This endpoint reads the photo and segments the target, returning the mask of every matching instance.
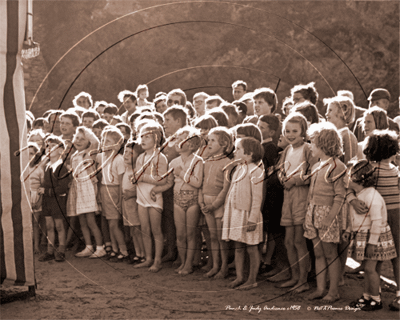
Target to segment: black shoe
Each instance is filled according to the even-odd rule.
[[[258,273],[259,275],[270,272],[270,271],[274,269],[273,268],[271,265],[263,263],[261,263],[259,269]]]
[[[362,311],[374,311],[379,310],[383,308],[382,301],[378,302],[373,299],[371,299],[368,305],[366,305],[362,307],[361,308]]]
[[[55,261],[57,262],[61,262],[65,261],[65,253],[57,251],[56,251],[54,255],[55,257]]]
[[[49,261],[55,259],[55,258],[54,254],[51,254],[47,252],[41,256],[38,260],[38,261],[42,262]]]
[[[363,297],[365,296],[361,296],[360,298],[356,300],[351,302],[349,305],[349,307],[354,308],[361,308],[370,304],[371,300],[368,300]]]

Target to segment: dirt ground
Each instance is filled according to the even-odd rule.
[[[74,257],[72,251],[67,251],[67,261],[60,263],[54,261],[38,263],[36,255],[35,270],[37,282],[36,297],[21,301],[15,301],[1,305],[1,319],[115,319],[119,318],[136,319],[250,319],[258,318],[295,319],[355,319],[364,318],[387,319],[399,319],[399,313],[388,310],[388,305],[394,297],[394,287],[382,284],[384,309],[370,313],[349,309],[348,304],[362,294],[363,279],[359,276],[347,275],[345,286],[340,288],[341,299],[333,304],[310,302],[306,298],[310,291],[295,296],[288,294],[286,290],[277,288],[260,275],[257,288],[246,291],[230,290],[225,286],[235,278],[233,273],[226,280],[211,280],[204,277],[202,271],[198,270],[187,276],[181,276],[175,273],[171,263],[165,263],[163,269],[154,275],[145,269],[136,269],[125,263],[113,263],[108,261]],[[393,280],[391,264],[385,262],[383,275]],[[1,297],[6,296],[19,290],[15,287],[7,288],[1,287]]]

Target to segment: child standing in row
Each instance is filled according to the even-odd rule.
[[[68,216],[78,216],[82,232],[86,246],[84,250],[74,255],[78,257],[100,258],[106,255],[103,245],[103,241],[101,232],[97,225],[95,218],[95,212],[99,211],[97,203],[97,179],[93,172],[95,172],[95,158],[89,155],[90,150],[98,149],[99,142],[94,133],[89,129],[83,126],[77,128],[73,143],[77,151],[72,155],[71,160],[73,175],[73,179],[68,197],[69,207]],[[96,250],[93,249],[91,237],[92,232],[96,243]]]
[[[137,183],[137,198],[139,217],[142,230],[146,261],[135,266],[136,268],[145,267],[150,267],[148,271],[157,272],[162,268],[161,261],[163,246],[163,236],[161,228],[161,222],[163,206],[163,198],[159,192],[153,199],[151,195],[152,189],[158,185],[163,185],[167,182],[162,176],[166,173],[168,164],[166,156],[160,152],[160,147],[164,142],[164,132],[161,126],[156,122],[151,120],[140,128],[139,140],[144,152],[137,158],[135,172],[132,179],[132,183]],[[154,238],[155,248],[155,257],[153,261],[152,253],[152,234]]]
[[[263,157],[263,149],[260,142],[253,138],[243,138],[236,140],[235,146],[235,159],[239,164],[233,175],[231,185],[227,197],[223,219],[223,226],[222,239],[227,241],[232,240],[235,245],[235,253],[236,279],[228,286],[232,288],[247,289],[257,287],[256,279],[260,263],[260,259],[258,247],[259,243],[263,241],[263,226],[261,210],[264,172],[257,165]],[[244,280],[244,268],[245,248],[250,256],[250,273],[247,281]]]
[[[340,299],[338,287],[340,275],[340,261],[338,257],[338,245],[340,241],[341,233],[340,214],[342,206],[344,202],[346,191],[343,182],[342,175],[346,170],[346,166],[338,159],[342,154],[342,140],[335,126],[330,123],[321,123],[317,124],[312,124],[308,132],[311,142],[312,155],[320,160],[312,167],[310,188],[308,198],[308,208],[304,224],[304,236],[313,241],[314,248],[317,284],[317,290],[309,296],[310,300],[323,298],[323,302],[332,303]],[[326,286],[326,279],[327,267],[329,271],[330,283],[328,294],[325,294]]]
[[[353,258],[359,261],[364,261],[365,282],[363,296],[349,304],[350,307],[357,307],[364,311],[373,311],[382,309],[382,304],[379,290],[380,282],[380,273],[382,262],[388,260],[393,259],[397,256],[390,227],[387,222],[388,216],[384,199],[374,187],[378,178],[378,174],[373,166],[367,160],[362,160],[350,165],[348,172],[344,179],[348,188],[353,190],[356,194],[358,199],[365,202],[369,209],[366,215],[361,215],[357,214],[352,206],[350,206],[351,226],[348,231],[351,231],[355,236],[351,242],[350,249]],[[350,232],[346,232],[343,236],[348,240],[350,236]]]
[[[170,169],[173,169],[174,183],[174,217],[177,239],[177,246],[181,264],[175,271],[182,275],[186,275],[193,272],[193,261],[196,245],[196,241],[195,232],[198,225],[199,215],[198,192],[202,184],[203,172],[203,159],[194,153],[199,149],[201,141],[200,133],[197,129],[189,127],[180,128],[176,133],[176,138],[175,147],[180,156],[172,160],[170,164]]]
[[[125,169],[124,161],[122,155],[118,154],[120,148],[123,143],[124,139],[121,133],[117,128],[107,127],[102,133],[102,138],[101,145],[103,152],[97,156],[96,162],[102,169],[102,179],[100,187],[100,195],[102,207],[102,213],[108,222],[113,252],[110,253],[110,261],[116,262],[121,261],[127,261],[129,257],[124,239],[123,233],[119,226],[119,220],[121,219],[122,205],[122,180]]]
[[[205,277],[211,277],[215,276],[216,280],[224,278],[228,275],[228,244],[222,240],[222,219],[224,212],[224,203],[230,185],[229,180],[225,178],[225,174],[223,170],[231,161],[227,156],[233,148],[232,137],[227,129],[222,127],[212,128],[208,135],[207,153],[209,157],[205,161],[203,179],[203,186],[199,193],[199,202],[201,210],[205,217],[210,234],[211,240],[211,247],[213,266],[210,271],[206,273]]]
[[[128,226],[130,229],[130,233],[135,249],[135,256],[129,260],[130,263],[143,262],[145,261],[143,240],[139,217],[137,199],[137,188],[136,184],[132,184],[131,181],[136,165],[137,159],[144,151],[140,145],[134,141],[128,141],[125,146],[124,155],[125,171],[122,183],[123,200],[122,209],[124,226]]]
[[[45,145],[46,155],[50,160],[44,169],[44,176],[43,187],[39,188],[38,192],[43,195],[43,216],[45,217],[48,240],[47,252],[43,256],[39,258],[39,261],[48,261],[54,259],[58,262],[65,261],[66,230],[65,232],[64,222],[66,214],[66,204],[68,192],[68,186],[71,180],[68,171],[63,162],[62,157],[65,147],[62,139],[51,134],[45,141]],[[57,229],[59,246],[55,251],[55,229]]]
[[[278,165],[284,170],[279,174],[284,190],[284,197],[282,211],[281,225],[285,227],[285,244],[287,251],[288,258],[291,268],[291,279],[278,286],[282,288],[294,287],[293,292],[299,293],[309,289],[307,281],[307,276],[309,264],[309,259],[307,247],[304,235],[303,223],[304,223],[307,210],[307,200],[309,188],[309,180],[304,181],[299,173],[308,174],[311,168],[316,162],[316,158],[312,156],[311,148],[310,144],[306,143],[307,121],[305,117],[299,113],[295,112],[289,115],[285,120],[283,124],[283,134],[289,144],[282,153]]]

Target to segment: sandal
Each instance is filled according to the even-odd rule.
[[[389,304],[390,310],[395,311],[399,311],[400,301],[400,296],[397,297]]]
[[[117,253],[113,251],[112,251],[108,253],[107,252],[106,260],[109,260],[111,262],[117,262]]]
[[[121,253],[117,256],[117,262],[129,262],[130,258],[129,255],[125,255]]]
[[[356,308],[360,308],[370,304],[371,300],[368,300],[363,297],[365,296],[361,296],[360,298],[354,301],[349,304],[349,307]]]
[[[363,311],[374,311],[379,310],[383,308],[382,303],[382,301],[378,302],[373,299],[371,299],[369,303],[370,304],[365,305],[360,308]]]

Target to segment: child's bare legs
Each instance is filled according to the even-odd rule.
[[[228,265],[228,260],[229,248],[228,243],[224,240],[222,240],[222,229],[223,227],[222,218],[217,218],[216,221],[218,237],[219,245],[219,251],[221,255],[221,262],[222,262],[220,270],[216,276],[215,275],[215,279],[222,279],[227,277],[228,275],[229,270]]]
[[[40,234],[39,221],[41,214],[41,212],[33,212],[33,231],[34,249],[34,253],[36,254],[40,253]]]
[[[340,256],[339,255],[340,261],[340,268],[339,286],[343,286],[345,283],[344,276],[345,272],[345,268],[347,260],[348,254],[348,246],[349,242],[346,242],[342,240],[341,241],[339,244],[338,249]]]
[[[289,262],[291,269],[291,279],[284,283],[278,286],[282,288],[291,287],[295,285],[299,282],[299,273],[300,273],[299,269],[298,258],[301,258],[300,253],[299,256],[295,246],[295,226],[286,226],[285,229],[286,229],[285,238],[285,245]]]
[[[151,231],[153,235],[155,244],[155,257],[153,265],[149,269],[149,271],[154,272],[158,272],[162,267],[162,256],[164,241],[161,224],[162,214],[162,210],[157,208],[148,208],[151,226]],[[151,242],[151,236],[150,239]]]
[[[208,258],[207,263],[206,265],[202,267],[202,270],[207,272],[211,270],[213,266],[213,259],[212,252],[209,251],[212,250],[211,237],[209,229],[210,228],[206,225],[204,225],[201,230],[203,234],[206,244],[208,254]]]
[[[364,260],[365,262],[365,270],[364,268],[365,276],[365,289],[364,289],[366,293],[372,296],[379,296],[380,276],[378,272],[377,273],[377,269],[380,269],[377,264],[382,262],[379,262],[375,260]]]
[[[58,235],[59,246],[58,251],[62,253],[65,253],[66,241],[66,233],[63,219],[54,219],[55,226],[57,231]]]
[[[111,238],[109,230],[109,225],[107,219],[104,217],[106,216],[101,215],[101,231],[106,249],[110,246],[112,245]]]
[[[263,261],[266,265],[271,265],[272,257],[275,250],[275,241],[272,235],[270,236],[272,237],[268,237],[267,240],[266,253],[264,258]]]
[[[296,284],[293,289],[293,293],[300,293],[309,290],[309,285],[307,281],[308,270],[309,264],[309,253],[307,248],[306,241],[303,235],[304,234],[304,230],[302,225],[298,225],[294,227],[295,235],[294,242],[297,253],[299,269],[299,278]],[[337,248],[336,250],[336,256],[337,254]]]
[[[220,258],[220,247],[218,235],[217,224],[216,220],[213,215],[214,214],[206,214],[205,216],[208,228],[210,235],[211,244],[211,248],[208,248],[208,250],[211,250],[213,265],[212,269],[203,276],[207,277],[211,277],[217,274],[219,270]]]
[[[326,261],[322,244],[322,242],[319,237],[312,239],[314,249],[315,259],[315,263],[317,286],[317,290],[308,297],[311,300],[318,299],[322,299],[325,293],[326,287]]]
[[[327,265],[329,266],[329,272],[330,284],[328,294],[322,299],[328,302],[334,302],[340,298],[339,293],[338,284],[340,276],[340,262],[338,258],[337,244],[333,243],[322,242],[323,252],[325,256]]]
[[[257,286],[257,284],[256,280],[259,269],[260,263],[260,257],[259,252],[258,245],[247,245],[247,251],[249,255],[250,261],[250,270],[248,279],[244,284],[237,288],[240,289],[244,289],[253,287]],[[241,245],[245,246],[245,243]]]
[[[80,215],[79,216],[79,220],[83,236],[87,247],[91,247],[93,250],[92,245],[91,236],[87,223],[86,214],[82,214]]]
[[[145,255],[143,240],[142,235],[141,227],[139,226],[131,226],[130,229],[132,239],[134,244],[136,256],[140,257],[144,257]]]
[[[181,275],[185,275],[193,273],[193,260],[195,252],[196,246],[196,233],[199,217],[199,207],[197,204],[188,208],[186,212],[186,228],[187,246],[188,250],[187,251],[185,264],[183,269],[179,272]]]
[[[193,261],[193,265],[196,266],[200,266],[201,264],[201,257],[202,239],[201,231],[202,227],[198,225],[197,226],[195,230],[195,249]]]
[[[110,234],[112,242],[113,248],[114,249],[114,245],[113,238],[115,239],[115,243],[118,247],[120,251],[120,253],[126,256],[128,255],[127,248],[125,242],[124,235],[120,228],[119,227],[119,220],[117,219],[108,219]],[[118,251],[116,250],[114,250],[114,251]]]
[[[69,227],[67,232],[66,243],[70,243],[71,239],[75,236],[76,238],[76,226],[78,218],[75,216],[69,218]]]
[[[103,245],[103,241],[101,232],[96,222],[95,213],[93,212],[85,214],[86,218],[87,224],[95,239],[96,245],[98,247]]]
[[[180,206],[175,204],[174,207],[174,218],[176,231],[177,243],[178,252],[181,263],[181,265],[174,271],[178,272],[182,270],[184,268],[186,260],[187,246],[187,241],[186,243],[187,238],[186,217],[186,213]]]
[[[47,252],[50,254],[54,254],[55,236],[55,228],[54,221],[53,217],[49,216],[47,216],[45,217],[46,223],[47,235],[48,239]]]
[[[236,279],[231,283],[229,285],[230,288],[234,288],[244,283],[244,266],[245,250],[246,244],[238,242],[235,242],[235,259],[236,275]]]
[[[150,215],[148,211],[148,208],[138,205],[139,220],[140,220],[141,225],[142,237],[144,246],[144,250],[146,261],[142,263],[140,263],[134,266],[136,268],[146,267],[150,267],[153,263],[152,252],[152,241],[151,232]]]

